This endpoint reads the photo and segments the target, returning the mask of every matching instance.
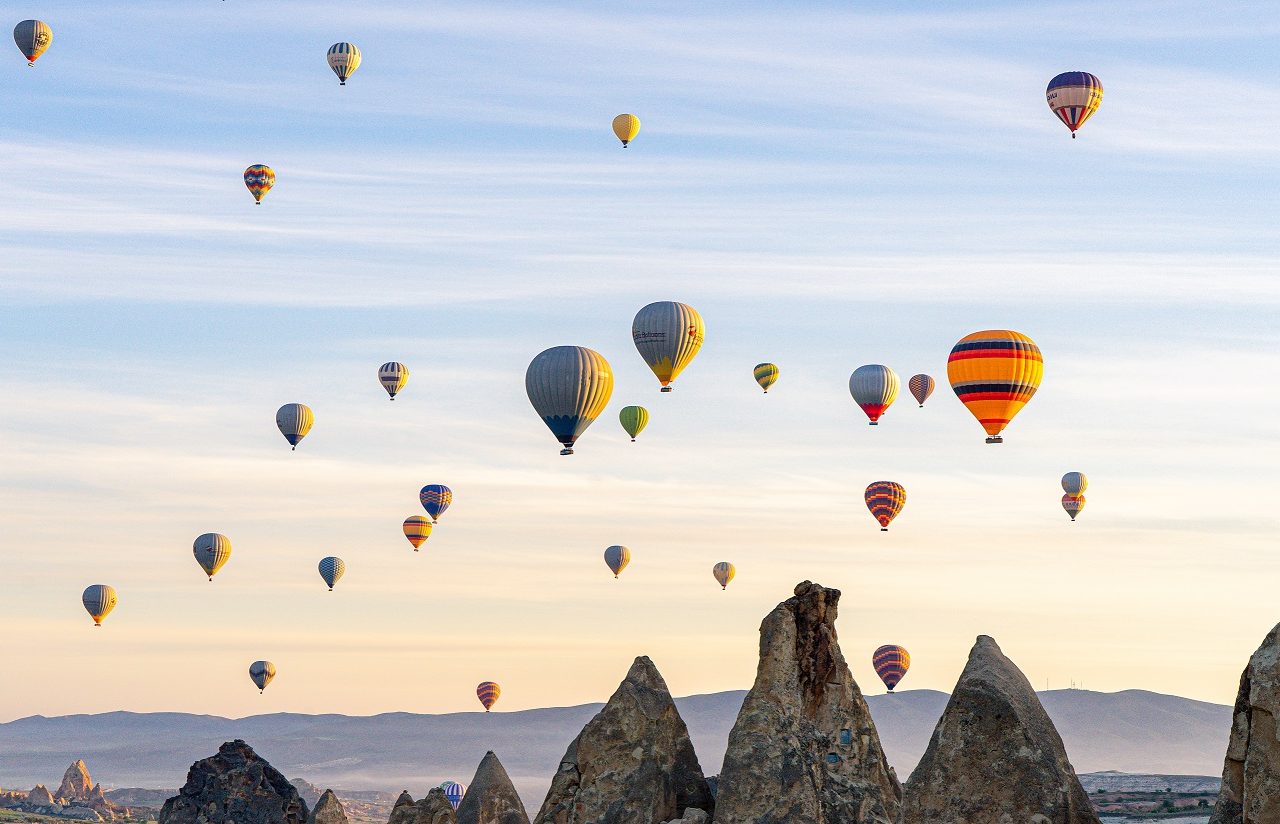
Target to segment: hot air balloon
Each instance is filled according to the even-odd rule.
[[[859,366],[851,375],[849,381],[849,391],[854,400],[868,416],[870,425],[877,425],[880,418],[897,397],[900,385],[899,377],[890,367],[876,364]]]
[[[405,536],[413,546],[415,553],[428,538],[432,531],[432,524],[427,518],[415,515],[408,518],[403,522],[403,531]]]
[[[264,660],[259,660],[251,664],[249,668],[249,676],[252,681],[260,690],[260,694],[265,691],[265,687],[271,682],[276,675],[276,667],[272,662]]]
[[[1090,73],[1079,71],[1072,71],[1057,75],[1049,83],[1046,92],[1046,96],[1049,107],[1068,128],[1074,140],[1076,132],[1097,110],[1103,96],[1103,88],[1098,78]]]
[[[776,365],[771,363],[760,363],[755,366],[753,374],[756,381],[766,394],[771,386],[777,381],[780,371]]]
[[[988,433],[986,443],[1002,443],[1001,432],[1038,390],[1043,374],[1042,352],[1030,337],[1012,330],[986,330],[963,337],[952,349],[948,361],[948,377],[954,392]]]
[[[1064,491],[1070,496],[1078,496],[1083,494],[1087,490],[1088,484],[1087,476],[1083,472],[1073,471],[1065,474],[1061,480],[1061,485]]]
[[[905,489],[901,484],[890,481],[879,481],[871,483],[865,490],[864,499],[868,509],[881,526],[881,531],[888,531],[888,526],[904,508],[906,496]]]
[[[686,304],[662,300],[643,307],[634,317],[632,331],[633,341],[639,353],[660,381],[662,393],[672,391],[671,384],[698,353],[704,341],[705,329],[701,316],[694,308]]]
[[[646,427],[650,417],[647,409],[641,406],[626,406],[619,412],[619,419],[622,426],[630,437],[632,442],[636,441],[636,437]]]
[[[339,42],[330,47],[327,54],[327,62],[340,81],[340,85],[345,86],[347,80],[361,64],[362,58],[360,50],[353,43]]]
[[[433,524],[437,523],[439,517],[441,517],[451,504],[453,495],[449,487],[439,484],[430,484],[423,487],[420,491],[420,502],[424,509],[431,518]]]
[[[313,412],[308,406],[298,403],[288,403],[279,408],[276,415],[276,425],[295,451],[297,445],[308,433],[312,427],[314,420]]]
[[[51,43],[52,39],[52,30],[47,24],[39,20],[31,19],[22,21],[15,26],[14,33],[14,41],[22,53],[29,61],[29,67],[34,67],[36,59],[41,56]]]
[[[631,552],[628,547],[619,545],[614,545],[607,548],[604,553],[604,559],[606,564],[614,574],[615,580],[629,563],[631,558]]]
[[[533,359],[526,372],[526,390],[531,404],[555,437],[563,446],[560,455],[572,455],[575,442],[605,408],[612,394],[614,380],[610,366],[603,356],[588,348],[576,346],[557,346],[543,351]]]
[[[623,147],[626,148],[631,140],[635,138],[640,129],[640,120],[635,114],[624,113],[616,116],[612,122],[612,127],[615,134],[621,142]]]
[[[1084,495],[1075,495],[1066,494],[1062,496],[1061,501],[1063,508],[1069,515],[1073,523],[1079,513],[1084,509],[1086,500]]]
[[[393,402],[397,394],[404,388],[409,378],[409,370],[403,363],[395,362],[387,362],[380,367],[378,373],[379,381],[390,397]]]
[[[893,691],[909,669],[910,663],[910,656],[906,648],[896,645],[887,645],[877,648],[873,654],[872,661],[874,669],[886,686],[889,692]]]
[[[498,683],[490,681],[480,682],[476,689],[476,693],[480,702],[484,707],[487,713],[498,699],[501,693],[501,689]]]
[[[101,622],[117,605],[117,594],[113,587],[97,583],[86,588],[82,595],[82,604],[93,619],[96,626],[101,626]]]
[[[322,578],[328,586],[329,591],[332,591],[334,586],[343,576],[345,572],[345,563],[341,558],[331,556],[323,558],[319,563],[318,569]]]
[[[194,557],[211,582],[214,576],[231,557],[232,547],[230,540],[224,535],[217,533],[205,533],[196,538],[193,545]]]
[[[446,781],[438,786],[444,793],[455,811],[458,808],[466,792],[466,788],[463,784],[452,781]]]
[[[925,402],[935,389],[936,382],[932,377],[926,374],[919,374],[912,376],[909,380],[909,390],[912,395],[917,401],[921,409]]]
[[[736,573],[736,569],[732,563],[722,561],[714,565],[713,570],[713,576],[723,589],[727,589],[727,584],[732,581]]]
[[[244,172],[243,178],[246,186],[254,198],[257,205],[261,205],[262,199],[276,183],[276,174],[272,168],[262,164],[256,164],[248,167]]]

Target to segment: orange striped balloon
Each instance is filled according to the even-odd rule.
[[[872,661],[874,669],[886,686],[889,692],[893,691],[909,669],[910,663],[910,656],[906,648],[896,645],[884,645],[875,650]]]
[[[935,389],[935,381],[930,375],[921,373],[913,376],[909,379],[909,390],[912,395],[917,401],[921,409],[925,402]]]
[[[405,536],[413,546],[415,553],[428,538],[432,531],[432,524],[427,518],[420,516],[411,516],[403,522],[403,531]]]
[[[952,349],[948,361],[948,377],[954,392],[988,433],[986,443],[1002,443],[1001,432],[1035,394],[1042,380],[1043,364],[1041,350],[1030,337],[1012,330],[986,330],[963,337]]]
[[[881,531],[887,531],[890,523],[902,510],[905,505],[906,494],[905,489],[901,484],[890,481],[879,481],[871,484],[866,488],[864,498],[868,509],[881,526]]]
[[[496,682],[486,681],[479,684],[476,689],[477,696],[484,707],[487,713],[498,699],[501,693],[501,688]]]

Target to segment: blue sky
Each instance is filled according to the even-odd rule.
[[[905,687],[950,688],[976,633],[992,633],[1038,686],[1138,687],[1229,702],[1244,660],[1275,621],[1276,363],[1277,20],[1261,2],[1208,9],[1194,3],[917,5],[737,4],[690,13],[682,4],[341,4],[229,0],[197,4],[52,2],[9,9],[51,23],[55,42],[32,70],[11,50],[0,144],[9,162],[0,204],[1,360],[0,617],[13,643],[34,643],[54,671],[95,671],[94,683],[0,683],[5,717],[125,708],[216,712],[470,710],[477,681],[502,682],[501,709],[602,700],[638,653],[651,655],[679,694],[748,686],[760,616],[805,577],[843,588],[842,643],[864,689],[876,690],[869,651],[891,641],[914,653]],[[865,362],[944,377],[947,350],[965,333],[997,326],[1030,333],[1046,352],[1045,386],[995,449],[944,385],[922,411],[902,398],[873,431],[847,396],[847,374]],[[543,348],[571,342],[601,350],[619,376],[613,403],[566,460],[523,397],[523,368]],[[628,339],[634,311],[664,298],[691,302],[707,320],[707,344],[670,396],[662,396]],[[1043,101],[1047,79],[1071,68],[1095,72],[1107,88],[1101,110],[1073,142]],[[417,556],[398,533],[426,482],[450,483],[459,499]],[[907,511],[881,536],[860,500],[863,487],[883,478],[907,485]],[[202,580],[188,547],[205,530],[229,534],[236,552],[213,586]],[[317,427],[295,454],[273,428],[273,410],[291,400],[312,405]],[[115,584],[122,602],[104,630],[91,631],[78,592],[95,581]],[[1058,477],[1070,469],[1090,475],[1089,506],[1075,525],[1060,511]],[[345,89],[326,68],[323,52],[338,39],[358,43],[366,59]],[[410,386],[390,405],[376,383],[376,366],[394,358],[411,366]],[[257,209],[239,179],[244,166],[271,164],[279,183]],[[616,427],[617,408],[638,401],[655,417],[635,446]],[[618,111],[637,112],[644,130],[625,152],[608,130]],[[599,557],[612,542],[633,547],[633,566],[615,583]],[[329,553],[347,560],[347,578],[329,595],[313,569]],[[264,697],[251,688],[244,670],[265,656],[282,672]],[[761,397],[750,368],[765,359],[783,368],[777,389]],[[715,587],[709,567],[727,558],[740,572],[727,593]]]

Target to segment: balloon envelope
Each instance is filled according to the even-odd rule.
[[[534,358],[526,371],[526,391],[532,406],[563,447],[560,455],[572,455],[575,442],[605,408],[612,394],[614,380],[612,370],[603,356],[591,349],[577,346],[557,346],[544,351]]]
[[[1074,138],[1076,131],[1098,110],[1103,94],[1103,88],[1098,78],[1088,72],[1072,71],[1057,75],[1050,81],[1046,90],[1046,97],[1049,107],[1067,127]]]
[[[704,341],[705,327],[700,314],[690,305],[669,301],[661,301],[644,306],[634,317],[632,331],[633,341],[640,355],[659,380],[664,393],[671,391],[670,385],[698,353]]]
[[[103,619],[115,608],[118,599],[115,589],[108,585],[96,584],[88,587],[82,592],[82,604],[93,619],[96,626],[100,626]]]
[[[231,556],[232,548],[230,540],[224,535],[217,533],[206,533],[197,537],[193,544],[193,550],[194,556],[200,566],[205,571],[209,581],[213,581],[213,576],[224,566]]]
[[[1073,522],[1080,512],[1084,509],[1086,501],[1083,495],[1074,496],[1067,494],[1062,496],[1061,502],[1064,510],[1068,513]]]
[[[244,182],[256,202],[260,204],[263,198],[276,183],[276,175],[271,167],[260,164],[254,164],[245,169],[243,176]]]
[[[440,484],[430,484],[423,487],[420,491],[420,502],[424,509],[432,519],[433,524],[437,522],[439,517],[449,508],[453,496],[450,488]]]
[[[619,413],[619,421],[633,443],[642,430],[646,427],[650,417],[648,410],[641,406],[625,406]]]
[[[775,364],[769,363],[760,363],[755,366],[753,372],[753,377],[766,394],[769,389],[778,379],[780,372],[779,368]]]
[[[322,558],[318,565],[318,571],[331,592],[339,579],[341,579],[345,572],[345,564],[342,559],[334,556]]]
[[[1072,496],[1078,496],[1083,494],[1087,490],[1088,484],[1087,476],[1083,472],[1074,471],[1064,474],[1061,480],[1061,486],[1066,494]]]
[[[249,670],[249,676],[252,681],[262,692],[276,675],[276,667],[272,662],[264,660],[259,660],[250,665]]]
[[[912,395],[917,401],[921,408],[925,402],[935,389],[936,383],[932,377],[926,374],[919,374],[912,376],[909,380],[909,390]]]
[[[32,19],[19,22],[14,28],[14,41],[22,53],[28,60],[30,66],[34,66],[34,61],[41,56],[51,43],[52,39],[52,30],[47,24],[39,20]]]
[[[291,445],[296,449],[296,445],[306,436],[312,427],[314,420],[313,412],[308,406],[298,403],[290,403],[284,405],[277,411],[276,418],[277,427]]]
[[[451,781],[447,781],[439,785],[452,807],[456,810],[462,801],[466,791],[466,786],[458,782]]]
[[[346,81],[356,70],[362,62],[362,56],[358,47],[351,43],[345,42],[339,42],[330,47],[327,54],[327,62],[340,81],[340,85],[345,85]]]
[[[498,699],[501,693],[501,689],[498,683],[490,681],[480,682],[476,689],[477,696],[480,702],[484,707],[487,713]]]
[[[604,553],[604,561],[614,574],[616,579],[620,573],[628,565],[631,559],[631,552],[628,547],[620,545],[614,545],[607,548]]]
[[[378,380],[393,401],[397,394],[404,388],[409,378],[409,369],[403,363],[395,362],[388,362],[379,367]]]
[[[732,563],[722,561],[714,565],[713,570],[713,576],[723,589],[727,589],[727,584],[732,581],[736,573],[736,569]]]
[[[875,650],[872,658],[873,668],[891,693],[908,671],[910,664],[910,656],[906,648],[896,645],[884,645]]]
[[[887,531],[890,523],[904,509],[906,496],[905,489],[900,483],[889,481],[880,481],[871,483],[865,490],[864,497],[867,508],[880,525],[882,531]]]
[[[877,425],[880,418],[897,397],[901,383],[896,373],[889,367],[877,364],[859,366],[851,375],[849,381],[849,391],[855,402],[868,417],[871,425]]]
[[[615,134],[622,143],[624,148],[628,146],[629,142],[636,137],[640,129],[640,120],[635,114],[624,113],[616,116],[612,122],[612,127]]]
[[[425,542],[432,532],[432,524],[426,517],[414,515],[407,518],[403,523],[402,528],[405,536],[413,546],[415,552]]]
[[[1002,443],[1000,433],[1037,392],[1043,376],[1043,361],[1040,349],[1031,338],[1013,330],[986,330],[965,336],[952,348],[948,361],[948,379],[956,395],[987,432],[987,443]]]

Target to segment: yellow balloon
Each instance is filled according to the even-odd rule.
[[[635,316],[632,329],[633,341],[638,352],[660,381],[662,393],[672,391],[671,384],[699,352],[705,337],[705,327],[702,317],[693,307],[680,302],[662,301],[644,306]]]
[[[624,148],[628,146],[629,142],[636,137],[640,129],[640,119],[634,114],[625,113],[617,115],[613,120],[612,125],[614,133],[621,142]]]

